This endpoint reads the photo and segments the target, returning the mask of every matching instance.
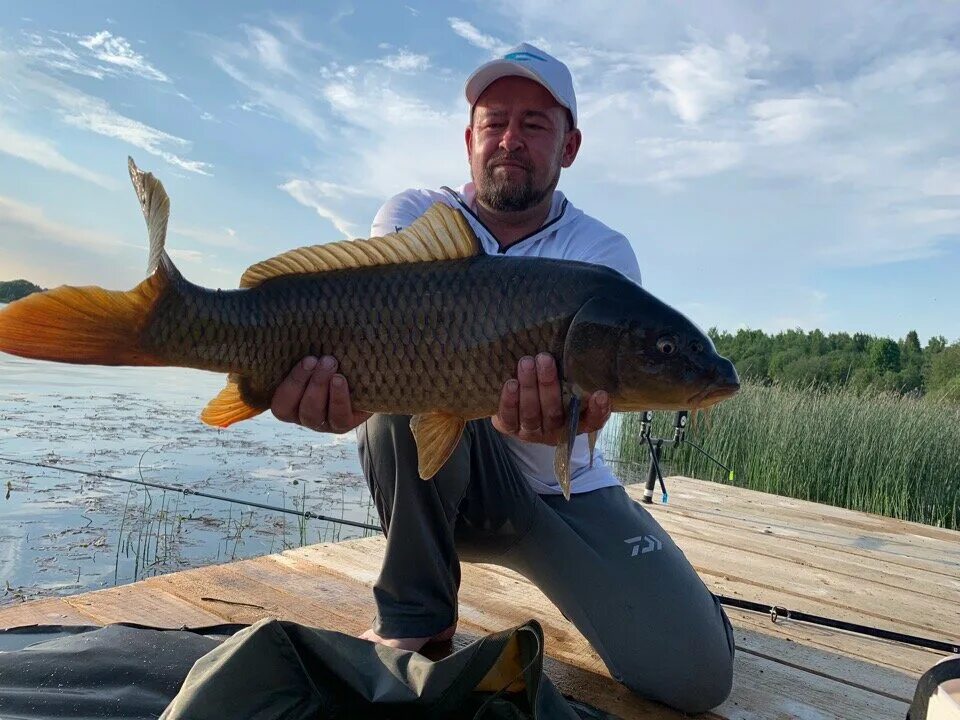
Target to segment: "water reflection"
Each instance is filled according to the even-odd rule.
[[[174,368],[110,368],[29,361],[0,353],[0,455],[203,490],[212,493],[377,524],[359,465],[354,434],[338,437],[320,435],[261,416],[220,432],[201,424],[198,411],[223,387],[222,375]],[[46,595],[71,594],[190,567],[268,553],[304,544],[363,536],[361,529],[176,493],[0,462],[0,486],[6,489],[0,507],[0,605]]]

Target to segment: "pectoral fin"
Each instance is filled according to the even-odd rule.
[[[230,373],[227,385],[215,398],[211,400],[201,413],[201,420],[205,423],[216,427],[225,428],[237,422],[251,418],[261,414],[264,410],[253,407],[243,399],[239,385],[239,377]]]
[[[561,438],[556,450],[554,468],[558,483],[562,490],[565,499],[570,500],[571,476],[571,457],[579,423],[581,401],[579,395],[572,395],[569,404],[567,414],[567,423],[561,431]]]
[[[412,416],[410,425],[418,450],[418,467],[421,478],[427,480],[433,477],[448,459],[459,441],[465,426],[465,419],[445,413],[430,413]]]

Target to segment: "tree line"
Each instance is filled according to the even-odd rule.
[[[11,281],[0,281],[0,302],[5,303],[12,302],[35,292],[43,291],[42,288],[26,280],[19,279]]]
[[[818,329],[813,331],[791,330],[769,335],[762,331],[741,329],[734,334],[712,328],[708,332],[720,353],[733,361],[741,377],[766,384],[777,383],[796,386],[844,387],[859,391],[876,391],[929,396],[960,402],[960,340],[950,345],[944,336],[933,337],[922,347],[917,333],[912,330],[899,340],[859,333],[825,333]]]

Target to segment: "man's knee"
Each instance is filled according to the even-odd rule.
[[[699,637],[699,642],[678,643],[671,648],[662,647],[660,661],[653,664],[655,669],[651,672],[649,663],[638,664],[634,670],[623,673],[619,680],[632,691],[642,696],[654,699],[683,712],[694,713],[705,712],[723,703],[732,691],[735,648],[732,629],[725,615],[720,611],[721,627],[712,622],[693,637]],[[641,665],[646,665],[647,671],[643,672]]]

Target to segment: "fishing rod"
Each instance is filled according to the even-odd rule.
[[[62,471],[90,477],[116,481],[173,492],[178,492],[186,496],[190,495],[228,502],[271,511],[299,516],[308,519],[314,519],[343,524],[363,529],[381,532],[381,527],[357,521],[329,516],[309,511],[303,511],[247,500],[209,493],[185,486],[178,486],[120,477],[62,466],[32,462],[0,456],[0,461],[16,464]]]
[[[674,425],[674,433],[672,438],[653,438],[651,434],[654,415],[653,411],[642,411],[639,439],[648,446],[650,454],[650,463],[647,479],[641,501],[647,504],[652,504],[654,487],[658,480],[661,490],[661,502],[667,505],[669,497],[664,481],[660,466],[660,460],[665,443],[674,447],[684,444],[690,445],[703,455],[728,472],[728,479],[732,482],[734,478],[734,471],[709,453],[697,444],[686,438],[686,427],[690,411],[682,410],[676,413]]]
[[[715,595],[718,601],[724,605],[750,611],[768,614],[774,624],[782,619],[803,622],[837,629],[933,650],[955,654],[960,654],[960,642],[940,641],[888,630],[806,613],[776,605],[772,606],[747,600],[719,595]]]

